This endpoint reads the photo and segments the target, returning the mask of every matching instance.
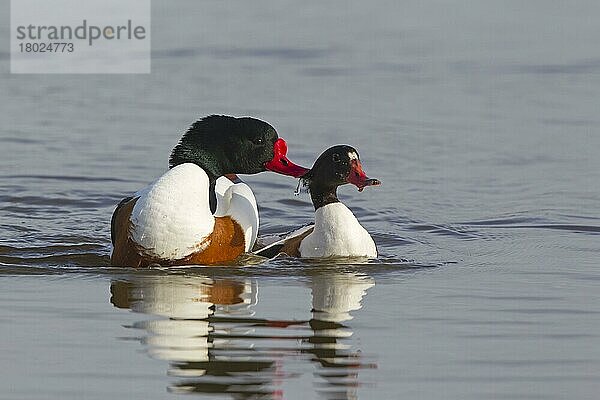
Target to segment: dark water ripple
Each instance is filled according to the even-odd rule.
[[[203,56],[231,59],[248,57],[295,61],[296,60],[308,60],[321,58],[330,55],[337,50],[331,49],[307,48],[306,49],[298,48],[278,47],[250,48],[246,47],[242,48],[224,48],[218,47],[205,48],[192,47],[188,48],[178,48],[154,50],[151,55],[156,58],[178,59],[179,58],[191,58]]]
[[[541,229],[562,230],[569,231],[575,233],[579,233],[600,234],[600,226],[578,225],[551,224],[550,224],[543,225],[525,225],[503,226],[495,226],[501,228],[524,229],[529,229],[527,228],[536,229]]]
[[[0,246],[0,263],[23,267],[24,271],[30,266],[35,266],[39,268],[44,266],[49,267],[55,272],[57,267],[62,267],[67,273],[70,267],[77,266],[85,267],[86,266],[92,267],[109,265],[110,261],[107,252],[107,247],[102,245],[94,244],[80,244],[76,245],[54,245],[39,247],[30,247],[18,248],[10,246]],[[3,270],[0,273],[7,272]]]
[[[23,180],[32,180],[45,181],[52,180],[64,182],[104,182],[108,183],[115,182],[136,182],[131,180],[114,177],[105,177],[83,176],[76,176],[54,175],[27,175],[12,174],[8,175],[4,175],[0,176],[0,178],[11,179],[18,179],[21,184]],[[18,140],[24,140],[23,138]]]
[[[600,233],[600,226],[592,225],[566,224],[549,221],[544,218],[509,217],[500,219],[483,220],[464,222],[460,223],[460,225],[469,226],[477,226],[483,228],[521,229],[548,229],[563,230],[578,233],[586,233],[595,234]],[[577,216],[568,215],[569,218],[577,218]],[[578,218],[582,218],[580,215]]]

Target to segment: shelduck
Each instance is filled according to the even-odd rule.
[[[120,202],[113,214],[111,224],[111,238],[113,246],[111,264],[117,266],[142,267],[153,265],[167,266],[184,265],[209,265],[227,262],[252,249],[257,236],[259,221],[256,201],[251,189],[234,174],[254,174],[268,170],[297,178],[305,174],[308,170],[291,162],[287,157],[287,144],[269,123],[249,117],[236,118],[230,116],[212,115],[195,122],[183,136],[171,153],[168,171],[154,182]]]
[[[376,186],[381,184],[380,180],[368,178],[363,170],[358,153],[353,147],[345,145],[338,145],[328,149],[320,155],[309,172],[302,176],[301,181],[308,187],[315,210],[315,224],[297,230],[283,239],[277,241],[255,252],[255,254],[267,257],[273,257],[281,253],[296,257],[320,258],[325,257],[364,257],[373,258],[377,257],[377,251],[375,243],[370,235],[358,221],[350,209],[340,202],[337,196],[337,188],[342,185],[350,183],[356,185],[361,192],[366,186]]]

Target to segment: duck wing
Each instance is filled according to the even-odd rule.
[[[113,213],[111,219],[111,242],[114,247],[117,238],[118,220],[123,209],[129,202],[135,198],[135,196],[129,196],[120,201]]]
[[[262,244],[268,243],[261,248],[253,250],[253,254],[268,258],[272,258],[282,253],[294,257],[300,257],[300,253],[299,250],[300,244],[304,238],[313,232],[314,228],[314,224],[309,224],[293,231],[274,237],[261,238]]]
[[[215,191],[217,202],[217,206],[214,217],[230,217],[240,225],[244,233],[245,241],[245,251],[248,252],[252,249],[257,238],[259,225],[259,219],[257,203],[254,195],[249,186],[236,176],[230,178],[222,176],[218,178],[215,184]]]

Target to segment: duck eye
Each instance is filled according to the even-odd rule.
[[[262,145],[264,143],[264,139],[261,137],[257,137],[253,139],[252,138],[252,142],[256,145]]]

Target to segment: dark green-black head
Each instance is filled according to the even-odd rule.
[[[195,163],[204,169],[213,181],[220,176],[228,174],[254,174],[268,170],[300,178],[308,169],[293,164],[286,156],[287,146],[284,140],[278,137],[276,130],[268,123],[254,118],[246,117],[239,118],[220,115],[211,115],[196,121],[183,136],[171,153],[169,164],[170,168],[185,163]]]
[[[353,147],[346,145],[336,145],[326,150],[318,157],[313,166],[301,179],[310,191],[315,209],[327,204],[338,201],[336,191],[339,186],[350,183],[355,185],[360,192],[367,186],[377,186],[381,184],[380,180],[368,178],[363,170],[358,153]]]

